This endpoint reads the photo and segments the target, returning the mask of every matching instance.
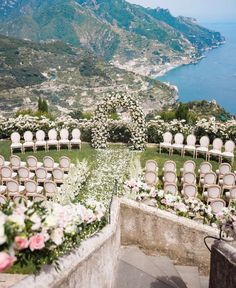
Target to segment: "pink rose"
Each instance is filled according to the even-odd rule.
[[[5,271],[6,269],[10,268],[13,264],[15,262],[16,258],[11,256],[4,252],[0,252],[0,273]]]
[[[36,235],[31,237],[29,241],[29,247],[31,251],[38,250],[40,250],[45,247],[44,236],[42,234],[38,234]]]
[[[27,238],[25,237],[20,236],[16,236],[15,239],[15,248],[20,251],[21,250],[28,248],[29,244],[29,242]]]

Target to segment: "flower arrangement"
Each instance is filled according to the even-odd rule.
[[[144,150],[145,146],[146,134],[146,126],[144,114],[141,108],[138,103],[133,96],[127,93],[120,93],[114,93],[106,95],[102,103],[97,107],[93,121],[94,125],[92,129],[92,146],[97,149],[102,149],[107,147],[107,139],[109,135],[108,130],[108,116],[109,112],[113,109],[118,107],[122,107],[129,110],[132,119],[132,123],[128,126],[131,132],[131,140],[132,146],[130,147],[134,150]]]
[[[15,204],[11,202],[2,206],[2,210],[0,213],[0,273],[11,267],[14,263],[18,263],[23,266],[30,261],[34,264],[37,269],[47,264],[57,263],[58,258],[63,254],[78,246],[82,239],[87,238],[103,226],[106,221],[104,217],[106,208],[100,203],[95,202],[86,204],[87,206],[79,204],[70,204],[63,206],[57,203],[49,202],[45,205],[41,203],[34,203],[29,201],[25,204]]]

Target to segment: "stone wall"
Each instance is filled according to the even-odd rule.
[[[219,235],[218,230],[213,228],[182,217],[179,217],[171,213],[154,208],[146,205],[122,198],[121,203],[121,241],[122,245],[136,245],[144,249],[146,253],[153,254],[160,253],[168,256],[179,264],[197,266],[199,267],[202,274],[208,274],[210,265],[210,254],[204,244],[203,238],[208,235],[217,237]],[[212,244],[211,240],[208,240],[209,245]]]
[[[56,288],[100,288],[112,288],[114,280],[119,249],[120,247],[120,210],[119,199],[115,198],[112,205],[111,224],[107,225],[103,230],[94,236],[83,242],[79,248],[68,255],[61,258],[59,263],[61,270],[58,272],[51,266],[44,267],[40,274],[37,276],[31,276],[27,277],[12,287],[17,288],[43,288],[47,287]]]
[[[223,241],[215,241],[215,242],[212,247],[211,260],[210,283],[210,288],[235,288],[236,286],[236,249]]]

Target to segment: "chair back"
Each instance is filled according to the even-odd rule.
[[[27,142],[32,142],[33,140],[33,135],[31,131],[26,131],[23,136],[24,137],[24,141]]]
[[[204,184],[211,185],[216,184],[217,178],[216,174],[213,172],[209,172],[205,174],[204,177]]]
[[[196,136],[192,134],[187,136],[187,140],[186,141],[188,146],[195,146],[196,144]]]
[[[194,173],[196,166],[195,162],[191,160],[189,160],[185,162],[183,166],[183,171],[186,172],[192,172]]]
[[[81,133],[79,129],[77,128],[76,128],[72,130],[72,138],[78,140],[80,139]]]
[[[57,180],[63,180],[64,176],[64,172],[61,168],[57,167],[58,168],[54,168],[52,171],[53,178]]]
[[[229,141],[226,141],[224,148],[225,146],[225,152],[227,152],[234,153],[235,147],[235,143],[231,140],[227,140]]]
[[[236,199],[236,186],[233,186],[230,190],[230,199]]]
[[[47,175],[47,171],[44,167],[40,167],[36,169],[35,173],[37,178],[40,179],[46,179]]]
[[[33,198],[33,202],[37,203],[38,202],[46,202],[47,200],[45,196],[41,195],[35,195]]]
[[[230,164],[228,163],[221,163],[219,166],[219,175],[225,175],[226,173],[230,173],[232,168]]]
[[[57,140],[57,131],[54,129],[50,129],[48,133],[48,136],[49,140]]]
[[[12,155],[10,158],[10,164],[15,167],[20,167],[21,163],[21,161],[20,157],[16,155]]]
[[[219,138],[215,138],[217,139],[214,139],[213,144],[213,148],[214,150],[218,150],[221,151],[223,145],[223,141]]]
[[[61,158],[60,156],[59,163],[60,167],[63,169],[69,169],[70,167],[71,161],[69,157],[63,156]]]
[[[208,162],[203,162],[202,164],[201,162],[200,169],[200,174],[205,174],[212,171],[212,164]]]
[[[11,178],[12,176],[13,171],[12,171],[11,167],[7,166],[3,166],[2,168],[1,166],[1,174],[2,178]]]
[[[173,135],[169,132],[165,132],[163,136],[163,142],[166,143],[171,143],[173,138]]]
[[[37,183],[33,180],[27,180],[24,184],[25,188],[25,192],[28,193],[37,193]]]
[[[176,163],[173,161],[169,160],[165,162],[164,165],[164,170],[165,172],[170,171],[171,171],[175,172],[176,170]]]
[[[61,140],[68,140],[69,135],[69,131],[67,129],[63,128],[60,132],[60,136]]]
[[[202,147],[206,147],[207,149],[210,143],[209,137],[208,136],[204,136],[200,138],[200,146]]]
[[[176,183],[176,179],[177,177],[175,172],[171,171],[166,171],[164,175],[165,183]]]
[[[183,187],[183,192],[184,196],[189,198],[193,198],[197,197],[198,189],[197,191],[197,186],[193,184],[185,184]]]
[[[58,190],[56,185],[55,182],[48,180],[46,182],[45,180],[44,187],[46,194],[53,194],[57,193]]]
[[[225,201],[221,199],[216,199],[211,201],[210,200],[210,204],[212,211],[213,214],[217,214],[222,211],[222,210],[226,205]]]
[[[147,171],[151,171],[156,172],[158,166],[156,161],[152,160],[148,160],[147,162],[146,160],[145,170]]]
[[[19,193],[19,185],[17,181],[12,179],[12,180],[7,181],[6,185],[7,189],[7,192],[11,194],[18,193]]]
[[[28,166],[30,170],[30,168],[34,169],[37,168],[37,158],[33,156],[28,156],[26,160]]]
[[[208,187],[207,190],[207,194],[208,198],[215,199],[220,198],[221,194],[221,187],[218,185],[212,185]]]
[[[196,177],[195,173],[191,172],[185,172],[183,175],[183,183],[186,184],[195,184],[196,182]]]
[[[43,159],[43,164],[46,169],[49,168],[53,168],[54,166],[54,159],[53,158],[49,156],[45,156]]]
[[[146,173],[145,171],[144,180],[145,178],[145,183],[152,186],[155,186],[157,182],[157,176],[155,172],[151,171],[147,171]]]
[[[174,138],[175,142],[175,144],[183,144],[184,140],[184,135],[181,133],[177,133]]]
[[[174,195],[177,195],[178,193],[178,189],[176,184],[172,183],[166,183],[164,186],[164,192],[166,193],[170,193]]]
[[[36,133],[36,141],[45,141],[45,132],[42,130],[38,130]]]
[[[235,174],[230,172],[231,173],[228,173],[224,174],[223,179],[223,185],[230,186],[236,185],[235,184]]]
[[[18,170],[18,174],[20,179],[30,178],[29,177],[29,173],[30,173],[28,168],[26,167],[20,167]]]
[[[12,143],[20,143],[20,134],[18,132],[14,132],[12,133],[10,138],[11,138]]]

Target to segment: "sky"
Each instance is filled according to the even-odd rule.
[[[236,22],[236,0],[127,0],[127,1],[147,7],[157,8],[155,7],[168,8],[173,15],[177,16],[181,15],[184,16],[195,17],[200,22]]]

